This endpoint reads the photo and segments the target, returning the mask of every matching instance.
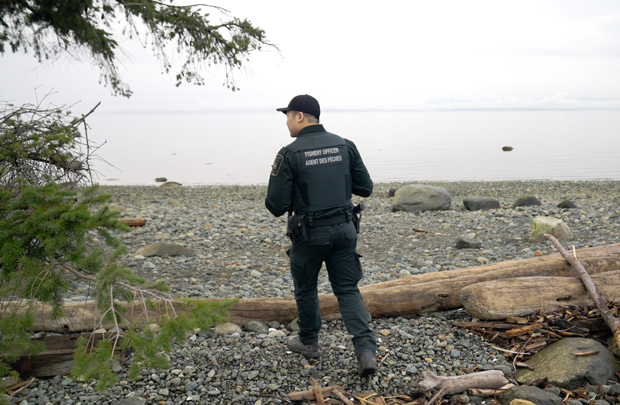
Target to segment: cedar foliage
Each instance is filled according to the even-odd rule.
[[[63,303],[73,280],[82,279],[90,283],[102,319],[92,321],[95,327],[106,321],[121,323],[125,309],[122,303],[146,296],[171,304],[171,298],[165,294],[170,289],[163,280],[150,283],[115,262],[127,249],[117,238],[118,232],[129,232],[129,227],[118,220],[119,212],[109,208],[110,194],[101,193],[97,185],[84,186],[90,176],[89,160],[92,156],[88,140],[83,137],[78,126],[85,123],[85,117],[73,117],[66,107],[14,106],[6,105],[0,123],[0,377],[10,373],[10,363],[25,354],[34,356],[45,349],[41,344],[32,344],[30,339],[34,323],[33,310],[37,304],[51,305],[53,320],[63,316]],[[117,331],[112,340],[103,340],[92,346],[85,338],[80,340],[75,353],[76,366],[72,375],[86,379],[97,378],[97,389],[105,389],[118,378],[110,370],[119,348],[131,349],[134,353],[129,375],[135,377],[143,367],[169,367],[165,352],[172,350],[173,342],[184,339],[195,328],[205,329],[225,321],[228,309],[237,300],[224,300],[218,303],[184,302],[185,313],[150,321],[142,325],[134,325],[126,332]],[[57,182],[64,179],[72,186],[81,186],[76,190],[63,189]],[[20,303],[25,310],[17,310],[14,303]]]
[[[159,60],[163,72],[168,73],[172,66],[169,56],[171,49],[183,62],[180,70],[176,75],[177,86],[184,82],[201,85],[205,83],[201,72],[214,65],[223,67],[225,71],[225,85],[233,90],[237,89],[232,72],[243,67],[252,51],[261,50],[263,46],[274,46],[266,40],[265,32],[247,20],[229,16],[227,10],[216,6],[201,5],[217,12],[217,23],[212,23],[210,14],[202,12],[199,5],[179,6],[172,0],[133,0],[129,2],[114,0],[1,0],[0,5],[0,55],[8,50],[30,52],[41,62],[65,56],[81,59],[85,53],[100,70],[101,82],[110,87],[114,95],[130,97],[132,92],[128,85],[122,81],[117,68],[117,54],[120,42],[126,39],[139,39],[145,46],[150,45],[153,53]],[[122,24],[121,38],[116,39],[112,27]]]

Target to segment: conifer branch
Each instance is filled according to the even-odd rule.
[[[115,280],[110,282],[110,284],[122,287],[127,289],[133,292],[149,295],[157,299],[160,299],[166,301],[171,301],[170,297],[163,294],[164,293],[159,294],[151,290],[146,289],[142,289],[134,285],[129,284],[119,281]],[[61,264],[65,269],[77,276],[81,278],[86,279],[93,281],[98,281],[96,277],[72,268],[66,264]]]

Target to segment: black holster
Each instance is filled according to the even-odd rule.
[[[308,240],[306,220],[306,217],[302,215],[297,215],[293,214],[288,217],[286,235],[292,239],[292,235],[300,236],[303,242],[307,242]]]
[[[360,230],[360,225],[362,218],[362,212],[365,208],[365,207],[362,201],[358,205],[354,206],[353,213],[353,217],[352,219],[357,233],[359,234]]]

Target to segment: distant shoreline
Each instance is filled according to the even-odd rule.
[[[476,184],[480,183],[484,184],[501,183],[499,184],[528,183],[607,183],[620,183],[620,179],[596,179],[574,180],[563,180],[541,179],[539,180],[421,180],[399,181],[378,181],[374,182],[375,186],[391,186],[410,184],[456,184],[460,183],[467,184]],[[194,188],[207,187],[267,187],[267,183],[247,184],[182,184],[176,187]],[[97,183],[102,187],[150,187],[159,188],[165,183],[143,184],[125,184]]]

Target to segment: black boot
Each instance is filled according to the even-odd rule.
[[[375,352],[367,349],[364,349],[356,355],[358,362],[358,372],[361,378],[375,373],[377,368],[376,361],[376,357]]]

